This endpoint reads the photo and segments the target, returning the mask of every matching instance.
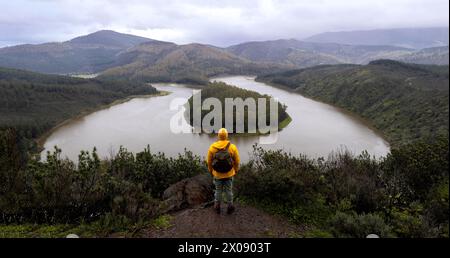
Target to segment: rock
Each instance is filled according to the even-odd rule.
[[[379,238],[379,236],[375,234],[370,234],[365,237],[367,238]]]
[[[69,234],[65,237],[68,238],[79,238],[79,236],[75,234]]]
[[[212,181],[212,177],[208,174],[202,174],[189,178],[185,179],[174,184],[167,188],[164,192],[162,198],[163,200],[161,205],[161,209],[163,213],[167,212],[180,210],[185,208],[192,207],[211,201],[213,198],[213,192],[214,186]]]

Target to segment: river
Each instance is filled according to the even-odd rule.
[[[100,158],[110,158],[122,146],[133,152],[142,151],[148,144],[153,152],[163,152],[168,156],[175,156],[186,148],[194,153],[204,157],[210,144],[216,138],[209,135],[188,133],[174,134],[170,129],[170,120],[177,111],[169,109],[171,101],[175,98],[187,98],[192,95],[193,89],[181,84],[153,84],[157,89],[172,92],[168,95],[145,98],[138,97],[131,100],[90,114],[70,122],[56,129],[46,140],[44,146],[43,157],[47,150],[52,150],[55,145],[62,149],[62,156],[76,161],[81,150],[92,150],[95,145]],[[278,139],[275,143],[261,146],[267,149],[281,149],[294,154],[305,154],[314,158],[322,156],[327,157],[331,151],[346,149],[357,155],[364,150],[377,157],[386,155],[389,151],[389,145],[379,134],[370,128],[361,120],[332,106],[306,98],[298,94],[254,81],[254,77],[240,76],[233,76],[213,79],[275,97],[282,103],[287,105],[287,113],[292,117],[292,122],[278,134]],[[254,144],[259,141],[259,136],[232,136],[230,140],[237,145],[243,161],[249,160]]]

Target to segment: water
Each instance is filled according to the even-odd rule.
[[[157,89],[172,92],[170,95],[147,98],[135,98],[125,103],[119,104],[103,110],[98,111],[60,127],[49,136],[44,145],[45,150],[51,150],[56,145],[61,149],[64,156],[76,161],[81,150],[91,150],[96,147],[100,157],[110,157],[116,153],[121,145],[134,152],[142,151],[148,144],[153,152],[163,152],[169,156],[175,156],[186,148],[203,157],[205,156],[210,144],[215,140],[214,136],[202,134],[175,134],[170,131],[170,120],[177,110],[170,110],[170,102],[175,98],[189,98],[194,90],[183,85],[175,84],[153,84]],[[213,79],[240,87],[276,97],[281,102],[287,105],[287,111],[293,121],[279,133],[277,143],[261,146],[267,149],[281,149],[294,154],[305,154],[311,157],[327,157],[331,151],[335,151],[344,148],[356,154],[364,150],[377,157],[386,155],[389,151],[389,146],[378,133],[371,129],[360,120],[332,106],[303,97],[301,95],[254,81],[254,77],[234,76]],[[237,145],[243,161],[248,160],[252,150],[252,145],[260,140],[258,136],[232,136],[230,140]]]

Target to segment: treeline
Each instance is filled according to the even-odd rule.
[[[238,126],[243,126],[244,131],[248,133],[248,122],[249,116],[254,116],[256,119],[256,130],[259,131],[258,123],[260,119],[265,119],[265,124],[270,126],[270,118],[271,112],[270,105],[270,101],[271,96],[267,95],[263,95],[253,91],[243,89],[220,82],[211,82],[201,90],[201,103],[208,98],[215,98],[219,100],[222,106],[221,114],[222,114],[222,127],[226,127],[225,99],[230,98],[234,99],[239,98],[244,101],[248,98],[253,99],[256,105],[254,110],[250,110],[246,105],[243,110],[233,107],[233,128],[227,128],[229,132],[234,132]],[[277,126],[284,127],[288,124],[291,118],[289,116],[286,111],[286,106],[279,102],[277,102],[278,108],[278,122]],[[194,124],[193,117],[194,106],[193,103],[193,96],[188,100],[189,108],[187,110],[189,117],[189,123],[193,126],[199,127],[201,125]],[[266,117],[262,118],[258,116],[259,107],[258,102],[259,97],[266,99]],[[213,107],[211,107],[211,110],[201,110],[201,116],[202,120],[206,115],[212,111]],[[237,117],[243,117],[243,125],[237,119]]]
[[[304,237],[364,237],[371,232],[384,237],[448,237],[449,203],[448,138],[439,138],[430,143],[419,142],[392,149],[391,153],[381,159],[374,159],[364,152],[357,157],[345,152],[336,152],[328,158],[311,159],[303,155],[295,156],[281,151],[268,151],[256,146],[251,160],[243,165],[236,179],[236,197],[242,201],[251,203],[272,212],[278,213],[306,228]],[[47,161],[23,160],[18,145],[20,140],[14,130],[0,131],[0,219],[2,224],[29,223],[67,223],[74,224],[107,219],[111,224],[115,221],[142,221],[160,215],[161,195],[168,186],[184,178],[207,172],[205,161],[187,151],[175,158],[169,158],[160,153],[154,154],[147,148],[142,152],[134,154],[123,148],[110,160],[100,160],[95,152],[81,152],[77,163],[60,158],[61,150],[57,149],[47,155]]]
[[[257,80],[290,88],[306,96],[326,102],[353,112],[369,121],[373,125],[384,133],[390,143],[395,146],[416,141],[422,139],[432,139],[440,135],[448,136],[449,112],[449,77],[448,66],[419,65],[409,64],[388,60],[376,60],[367,65],[327,65],[279,73],[258,77]]]
[[[34,139],[38,137],[55,125],[65,120],[75,116],[84,111],[88,111],[96,108],[100,106],[109,104],[116,100],[135,95],[152,94],[157,92],[156,89],[149,85],[130,81],[113,81],[93,79],[85,79],[54,75],[47,75],[20,70],[0,68],[0,128],[12,127],[18,129],[18,133],[29,139]]]

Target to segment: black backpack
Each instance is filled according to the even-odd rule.
[[[230,171],[233,167],[233,161],[231,156],[228,150],[231,143],[229,142],[225,148],[223,149],[219,149],[214,155],[212,163],[212,166],[214,170],[220,173],[226,173]]]

